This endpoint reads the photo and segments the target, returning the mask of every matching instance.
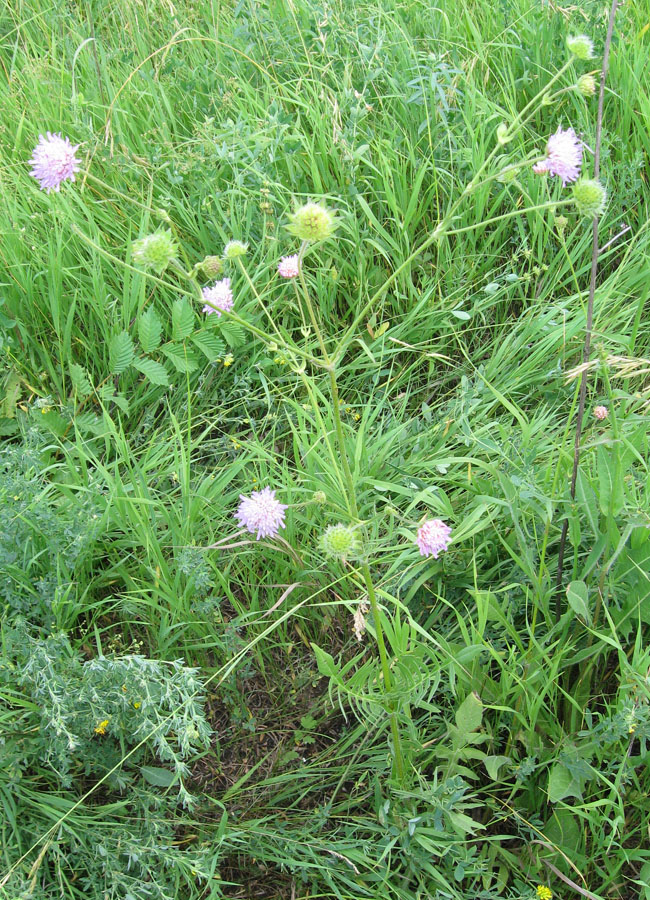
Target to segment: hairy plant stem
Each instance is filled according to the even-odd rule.
[[[359,522],[359,514],[354,481],[346,449],[344,432],[340,411],[340,400],[336,375],[336,364],[329,357],[302,270],[303,257],[308,243],[303,242],[299,255],[299,275],[304,301],[321,349],[324,365],[328,373],[334,421],[346,489],[348,507],[353,518]],[[390,694],[392,688],[392,679],[377,599],[369,564],[364,560],[361,569],[372,613],[385,691]],[[400,784],[403,784],[405,771],[399,727],[392,699],[389,704],[389,713],[394,752],[395,773]]]
[[[600,171],[600,158],[605,87],[615,18],[619,0],[612,0],[601,68],[594,154],[594,178],[598,180]],[[593,312],[598,264],[599,249],[598,244],[598,217],[594,217],[592,225],[592,255],[583,354],[583,364],[588,364],[590,356],[593,321]],[[574,447],[574,453],[570,489],[571,501],[575,500],[577,480],[580,458],[582,431],[586,400],[588,371],[586,367],[581,375]],[[561,617],[562,603],[562,586],[564,562],[564,555],[569,524],[569,513],[564,517],[558,551],[558,563],[555,590],[555,618],[557,623]]]

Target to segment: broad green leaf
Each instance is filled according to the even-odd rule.
[[[179,372],[194,372],[198,367],[198,361],[194,352],[190,350],[183,344],[169,344],[162,347],[161,350]]]
[[[339,669],[331,654],[312,643],[312,648],[314,652],[319,672],[323,675],[331,678],[338,679],[339,675]]]
[[[478,729],[481,725],[483,713],[483,705],[481,700],[476,692],[471,692],[465,699],[456,712],[455,717],[457,727],[460,733],[464,735],[470,734]]]
[[[138,359],[133,362],[133,367],[143,374],[155,385],[165,386],[169,386],[169,377],[167,372],[161,364],[149,358],[144,357]]]
[[[119,374],[125,371],[133,361],[135,354],[133,342],[130,335],[126,330],[112,338],[109,350],[110,356],[111,372],[115,374]]]
[[[500,769],[505,765],[511,763],[512,761],[510,757],[502,755],[495,755],[493,756],[486,756],[483,761],[487,772],[490,778],[494,781],[498,781]]]
[[[162,331],[162,323],[154,308],[150,307],[140,318],[138,324],[138,333],[139,339],[143,352],[150,353],[158,347],[160,343]]]
[[[574,777],[570,771],[560,762],[554,764],[549,774],[548,791],[548,795],[550,803],[556,803],[568,797],[574,797],[582,799],[582,794],[580,780]]]
[[[149,784],[160,787],[170,787],[176,780],[176,774],[166,769],[158,767],[142,766],[140,770],[141,774]]]
[[[584,581],[577,580],[569,583],[566,590],[568,603],[574,611],[583,619],[587,622],[591,622],[591,617],[588,602],[588,588]]]
[[[194,312],[186,298],[180,298],[173,303],[172,310],[172,336],[174,341],[181,341],[187,338],[191,334],[194,329]]]
[[[599,444],[596,455],[599,484],[599,498],[600,508],[603,515],[611,514],[615,517],[621,513],[624,503],[623,480],[620,467],[617,463],[618,448],[610,448]]]

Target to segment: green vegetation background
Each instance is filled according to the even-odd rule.
[[[576,502],[568,498],[577,381],[564,377],[581,359],[592,230],[572,215],[563,235],[548,214],[532,213],[447,239],[407,266],[363,324],[341,367],[342,406],[383,604],[401,612],[403,631],[389,633],[390,648],[405,660],[399,683],[412,708],[403,726],[410,765],[408,784],[391,786],[387,720],[367,679],[373,644],[355,640],[351,619],[362,594],[352,572],[322,561],[317,537],[339,518],[336,479],[304,388],[282,358],[230,323],[185,357],[169,348],[138,371],[116,362],[116,336],[124,331],[156,350],[146,312],[153,307],[171,346],[187,326],[173,311],[177,297],[130,266],[130,242],[170,216],[192,261],[219,252],[230,238],[247,241],[250,279],[281,323],[300,327],[292,288],[276,278],[277,259],[297,249],[283,226],[295,200],[323,197],[340,212],[342,228],[311,260],[307,275],[332,338],[342,332],[370,296],[433,229],[446,205],[494,146],[496,132],[564,62],[567,33],[588,32],[602,51],[607,13],[603,3],[405,2],[13,0],[0,9],[0,500],[2,655],[0,662],[0,895],[6,898],[400,898],[542,898],[535,885],[549,885],[557,897],[650,898],[648,800],[650,561],[647,386],[650,329],[647,320],[650,121],[648,4],[627,2],[618,13],[605,103],[602,172],[610,197],[601,225],[602,252],[595,306],[594,359],[606,360],[591,373],[584,450]],[[238,494],[269,484],[290,504],[284,546],[207,547],[233,534]],[[46,129],[69,135],[87,167],[105,186],[84,177],[48,198],[29,177],[26,159]],[[561,193],[560,186],[523,170],[515,184],[486,183],[459,213],[458,228]],[[573,91],[540,113],[508,150],[510,161],[539,148],[560,122],[572,125],[593,148],[596,103]],[[412,540],[417,523],[427,511],[450,521],[458,538],[440,561],[421,561]],[[311,643],[360,674],[356,699],[320,677]],[[556,622],[554,587],[561,520],[571,516],[562,615]],[[249,286],[233,269],[236,310],[253,321],[261,315]],[[324,422],[331,422],[323,379],[313,386]],[[600,402],[611,410],[603,426],[590,413]]]

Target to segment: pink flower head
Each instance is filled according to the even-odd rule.
[[[594,415],[597,419],[601,421],[607,418],[609,414],[608,408],[602,405],[594,407]]]
[[[282,258],[278,265],[278,273],[284,278],[294,278],[298,276],[300,271],[299,264],[299,259],[298,255],[290,255]]]
[[[260,491],[253,491],[250,498],[240,494],[241,502],[234,516],[238,519],[240,524],[251,533],[257,532],[257,539],[277,536],[279,529],[285,527],[285,510],[289,507],[275,499],[275,491],[267,487]]]
[[[220,318],[222,311],[231,311],[234,302],[229,277],[216,282],[212,287],[204,287],[202,290],[202,297],[207,301],[202,311],[207,314],[215,313]]]
[[[557,131],[549,137],[546,149],[547,157],[532,167],[535,174],[543,174],[547,173],[552,176],[560,176],[564,187],[568,183],[576,181],[579,176],[582,162],[582,144],[572,127],[564,131],[559,126]]]
[[[452,529],[440,519],[434,519],[425,521],[418,531],[416,540],[422,556],[432,556],[437,559],[439,553],[447,549]]]
[[[79,145],[71,145],[69,138],[64,138],[59,134],[54,134],[47,132],[45,137],[41,134],[37,145],[29,162],[33,167],[30,174],[37,179],[42,190],[59,192],[61,182],[67,179],[75,182],[75,173],[80,169],[80,164],[74,154]]]

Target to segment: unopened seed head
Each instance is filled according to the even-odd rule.
[[[606,189],[597,179],[580,178],[573,186],[573,197],[578,211],[583,217],[593,218],[601,215],[604,209],[607,197]]]
[[[587,60],[593,58],[594,54],[594,46],[592,41],[587,35],[579,35],[575,36],[571,36],[567,38],[567,47],[574,56],[581,60]]]
[[[178,253],[178,248],[173,238],[171,230],[167,229],[159,231],[136,240],[133,244],[133,258],[135,262],[147,269],[152,269],[161,275]]]
[[[332,235],[338,226],[338,221],[333,212],[321,204],[310,202],[298,208],[290,217],[290,223],[286,228],[302,241],[319,241],[324,240]]]

